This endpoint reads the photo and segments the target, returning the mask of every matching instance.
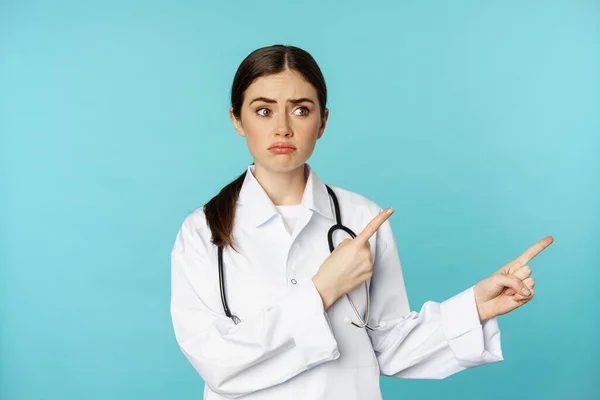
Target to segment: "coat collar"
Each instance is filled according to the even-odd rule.
[[[238,204],[243,206],[245,218],[247,218],[257,227],[261,225],[278,213],[277,209],[254,175],[255,165],[250,165],[247,170],[238,199]],[[329,219],[334,219],[332,206],[326,186],[308,164],[305,164],[305,169],[308,174],[308,177],[302,199],[301,205],[306,209],[312,210]]]

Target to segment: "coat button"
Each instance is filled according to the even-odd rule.
[[[295,279],[291,279],[291,283],[293,284],[297,284],[297,281]]]

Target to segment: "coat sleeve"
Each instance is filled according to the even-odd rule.
[[[498,323],[496,318],[480,322],[472,287],[440,303],[431,301],[426,302],[419,312],[411,311],[408,300],[396,242],[388,219],[378,230],[374,263],[374,272],[370,283],[371,304],[370,324],[381,323],[383,329],[368,332],[383,375],[401,378],[441,379],[466,369],[503,360]]]
[[[338,347],[325,313],[320,295],[311,280],[300,281],[275,303],[236,325],[224,314],[220,297],[217,260],[208,256],[206,249],[207,237],[201,237],[198,230],[191,226],[188,217],[179,231],[171,255],[171,316],[177,343],[186,357],[208,386],[215,392],[227,398],[235,398],[279,384],[309,369],[339,357]]]

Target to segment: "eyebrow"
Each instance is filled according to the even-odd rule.
[[[313,104],[315,103],[310,99],[308,98],[301,98],[297,99],[291,99],[287,101],[293,104],[298,104],[304,102],[309,102]],[[258,101],[262,101],[268,103],[276,103],[277,101],[275,100],[263,97],[258,97],[254,99],[249,103],[250,105],[254,102]]]

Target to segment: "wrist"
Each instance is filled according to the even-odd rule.
[[[485,301],[480,300],[479,291],[479,285],[475,285],[473,288],[473,292],[477,311],[479,317],[480,323],[487,319],[488,319],[486,312]]]
[[[476,306],[480,322],[484,322],[486,320],[492,318],[487,308],[485,303],[480,304],[476,299]]]
[[[333,293],[333,292],[330,288],[326,286],[321,283],[316,275],[312,279],[316,289],[320,296],[323,304],[323,307],[325,311],[334,303],[337,298]]]

